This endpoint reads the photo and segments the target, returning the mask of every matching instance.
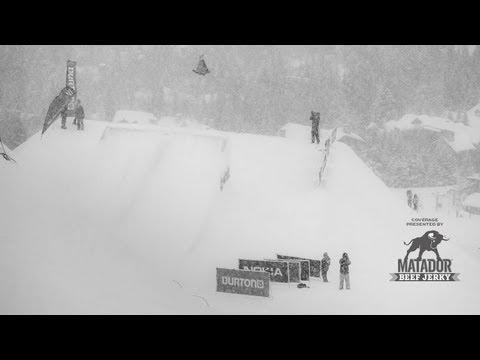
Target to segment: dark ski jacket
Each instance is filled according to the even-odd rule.
[[[75,117],[78,119],[83,120],[85,117],[83,106],[79,105],[75,108]]]
[[[66,106],[61,110],[60,114],[62,118],[62,119],[67,117],[67,115],[68,107]]]
[[[349,257],[342,257],[340,260],[340,273],[343,274],[349,274],[349,266],[351,263],[351,261],[347,258]]]
[[[324,256],[322,260],[321,261],[321,268],[322,272],[327,272],[329,268],[331,261],[329,256]]]
[[[310,119],[312,122],[312,129],[318,130],[319,127],[320,117],[319,113],[316,113],[312,112]]]
[[[418,205],[419,199],[417,195],[415,193],[415,196],[413,198],[413,203],[414,205]]]

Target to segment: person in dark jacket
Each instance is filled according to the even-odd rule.
[[[328,282],[327,273],[328,272],[331,261],[330,258],[326,252],[323,254],[323,258],[321,261],[321,272],[323,280],[323,282]]]
[[[412,203],[413,205],[413,210],[417,212],[418,212],[419,206],[419,198],[417,194],[414,194]]]
[[[83,121],[85,116],[83,106],[82,108],[81,102],[79,99],[76,101],[75,108],[75,118],[74,122],[78,123],[77,124],[77,129],[80,130],[84,130],[84,123]]]
[[[310,120],[312,121],[311,140],[312,144],[316,141],[318,145],[320,143],[319,134],[319,127],[320,117],[320,113],[318,112],[311,111],[311,115]]]
[[[413,203],[412,200],[413,202],[412,196],[412,192],[411,190],[407,190],[407,203],[410,208],[412,208]]]
[[[348,290],[350,289],[349,272],[349,266],[351,262],[348,257],[348,253],[343,253],[343,255],[341,259],[340,260],[340,285],[339,289],[343,291],[343,287],[344,281],[346,284],[346,289]]]
[[[61,128],[64,129],[68,129],[66,128],[66,124],[67,114],[68,106],[65,106],[61,111],[60,116],[61,114]]]

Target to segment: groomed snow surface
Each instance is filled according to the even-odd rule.
[[[450,242],[441,244],[439,250],[442,257],[453,259],[453,271],[460,274],[460,282],[390,282],[390,273],[397,271],[397,259],[404,257],[407,247],[402,243],[425,233],[425,228],[406,227],[405,223],[416,216],[406,205],[405,199],[384,185],[347,145],[337,141],[332,147],[322,184],[318,185],[318,172],[324,155],[316,146],[293,139],[183,128],[163,130],[159,127],[109,123],[86,120],[84,133],[71,127],[63,132],[56,123],[41,139],[38,133],[14,151],[16,165],[0,161],[0,220],[0,313],[5,314],[431,314],[480,314],[480,245],[478,241],[479,217],[464,218],[440,217],[445,224],[440,231],[451,238]],[[271,298],[216,293],[216,267],[237,269],[239,258],[256,259],[273,258],[277,253],[319,259],[327,251],[332,259],[328,284],[312,278],[307,289],[299,289],[293,284],[271,283]],[[353,264],[350,268],[351,290],[338,291],[339,259],[347,251]],[[220,192],[219,179],[226,163],[230,166],[230,179]],[[324,141],[329,134],[326,130],[321,132]],[[110,125],[119,129],[105,131]]]

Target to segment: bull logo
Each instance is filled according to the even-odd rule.
[[[448,241],[449,239],[437,231],[431,230],[433,231],[427,231],[423,236],[413,239],[408,243],[403,242],[406,245],[411,245],[406,254],[405,259],[406,260],[408,259],[408,255],[415,250],[419,249],[419,253],[417,259],[417,260],[421,260],[422,256],[425,251],[432,251],[437,255],[437,260],[441,260],[440,256],[437,249],[438,244],[442,241]]]

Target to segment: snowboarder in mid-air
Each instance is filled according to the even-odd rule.
[[[83,106],[82,108],[81,102],[78,98],[75,105],[75,121],[77,124],[77,129],[80,130],[84,130],[84,121],[83,121],[85,116]]]
[[[317,112],[311,111],[311,115],[310,119],[312,122],[311,139],[312,145],[316,141],[318,145],[320,143],[319,134],[320,113],[321,112]]]
[[[205,76],[206,74],[210,73],[210,71],[207,66],[204,59],[204,55],[201,55],[198,63],[196,69],[192,70],[194,72],[199,75]]]
[[[351,262],[348,257],[348,253],[343,253],[343,255],[339,262],[340,262],[340,285],[339,290],[343,290],[344,281],[346,284],[346,289],[348,290],[350,289],[349,272],[349,266]]]
[[[326,251],[323,255],[323,259],[321,261],[321,272],[323,280],[323,282],[328,282],[327,273],[328,272],[331,261],[329,256],[328,255]]]

